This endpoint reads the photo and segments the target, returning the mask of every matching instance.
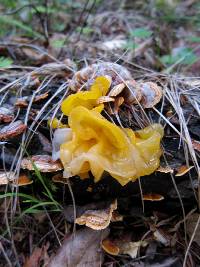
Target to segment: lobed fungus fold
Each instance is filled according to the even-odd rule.
[[[63,113],[67,116],[69,116],[69,115],[72,110],[73,109],[78,106],[83,106],[90,110],[96,107],[97,111],[101,112],[102,111],[104,107],[102,104],[98,104],[97,100],[102,96],[105,96],[110,86],[110,82],[109,79],[103,76],[101,76],[96,79],[94,83],[91,87],[89,91],[81,91],[76,93],[69,96],[62,102],[61,109]]]
[[[64,177],[68,178],[78,174],[82,178],[88,177],[88,173],[91,172],[96,182],[100,180],[104,172],[108,173],[122,185],[126,184],[130,181],[134,181],[141,176],[148,175],[155,171],[159,166],[159,159],[161,155],[160,142],[163,135],[163,130],[162,126],[158,124],[154,124],[135,132],[130,129],[123,129],[112,123],[103,117],[100,113],[102,110],[102,105],[97,105],[97,99],[107,93],[110,85],[107,77],[98,77],[88,92],[79,92],[73,95],[70,95],[67,99],[63,101],[61,108],[63,113],[68,116],[68,122],[69,128],[56,130],[54,136],[53,145],[54,149],[53,154],[54,159],[60,158],[64,167]]]

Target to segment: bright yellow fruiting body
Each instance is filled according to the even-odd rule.
[[[104,171],[108,172],[113,177],[119,181],[123,185],[140,177],[152,173],[159,165],[159,158],[161,154],[160,145],[160,141],[162,137],[162,130],[161,126],[156,124],[137,132],[135,137],[134,132],[129,129],[132,133],[128,134],[119,127],[107,120],[96,111],[86,109],[85,107],[79,106],[72,110],[69,116],[69,125],[73,134],[72,140],[62,144],[60,148],[60,157],[65,169],[64,174],[66,178],[76,175],[82,175],[91,171],[96,181],[99,181]]]
[[[101,104],[99,105],[96,100],[102,96],[105,96],[110,86],[110,82],[107,78],[102,76],[97,78],[92,86],[91,85],[90,91],[81,91],[75,94],[73,94],[69,96],[62,102],[61,109],[64,114],[68,116],[70,115],[71,110],[78,106],[83,106],[90,110],[96,107],[97,111],[101,112],[103,110],[104,106]]]
[[[65,128],[69,126],[67,124],[63,124],[61,121],[56,118],[53,118],[51,121],[49,118],[48,122],[48,126],[52,128],[53,129],[61,128]]]
[[[100,113],[102,110],[102,105],[97,105],[97,99],[107,93],[110,85],[109,81],[104,77],[98,77],[92,87],[90,91],[77,93],[68,97],[62,104],[62,110],[64,114],[68,116],[68,122],[71,133],[71,138],[60,144],[60,158],[64,167],[64,177],[68,178],[78,174],[83,179],[88,177],[88,172],[92,173],[96,182],[100,180],[104,172],[108,173],[122,185],[126,184],[130,181],[134,181],[141,176],[148,175],[154,172],[159,166],[159,160],[161,155],[160,142],[163,135],[163,130],[162,126],[158,124],[154,124],[135,132],[130,129],[123,129],[112,123],[103,117]]]

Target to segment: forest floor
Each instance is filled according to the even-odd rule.
[[[0,141],[0,266],[34,267],[45,266],[56,267],[95,266],[178,267],[200,266],[200,184],[200,170],[199,166],[200,146],[200,3],[194,0],[180,1],[117,1],[94,0],[74,1],[37,1],[33,4],[20,0],[16,1],[8,0],[0,4]],[[111,76],[113,85],[125,82],[129,75],[136,84],[153,83],[157,85],[161,93],[157,100],[150,98],[150,106],[146,107],[144,103],[129,103],[127,94],[116,93],[114,100],[108,97],[103,99],[106,107],[103,114],[108,120],[121,127],[137,130],[154,123],[160,123],[164,128],[164,136],[161,143],[162,151],[160,166],[155,172],[123,186],[106,172],[100,181],[95,183],[91,173],[89,179],[81,179],[78,175],[67,179],[63,179],[63,166],[59,160],[53,161],[51,157],[52,153],[53,123],[55,117],[66,125],[67,119],[60,111],[62,100],[82,87],[92,83],[96,66],[101,66],[97,76]],[[85,67],[89,68],[80,72]]]

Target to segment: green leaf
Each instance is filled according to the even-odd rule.
[[[23,211],[23,213],[19,216],[22,217],[22,215],[29,213],[35,213],[35,208],[39,207],[48,206],[54,206],[56,207],[56,211],[61,211],[54,202],[40,202],[42,203],[38,203],[30,207]],[[36,211],[37,213],[37,210]]]
[[[3,57],[0,57],[0,68],[6,68],[12,65],[13,61],[12,59]]]
[[[88,26],[82,28],[82,26],[81,28],[80,26],[76,28],[77,33],[78,32],[81,32],[85,35],[89,35],[93,32],[95,31],[91,28],[90,27],[86,27]]]
[[[64,31],[64,30],[66,26],[64,23],[56,22],[52,25],[52,27],[53,31],[60,32]]]
[[[40,200],[39,200],[34,197],[23,193],[19,193],[19,192],[17,193],[14,192],[10,193],[0,194],[0,199],[2,199],[8,197],[22,197],[30,201],[31,202],[40,202]]]
[[[33,30],[32,29],[32,28],[24,24],[20,21],[12,18],[13,17],[5,16],[0,16],[0,23],[7,24],[11,26],[14,26],[19,28],[32,35],[33,36],[37,37],[38,38],[43,38],[43,35]]]
[[[200,41],[200,37],[198,36],[190,36],[185,39],[188,41],[194,43],[199,43]]]
[[[68,3],[70,7],[74,8],[75,9],[83,8],[83,4],[81,2],[77,1],[78,2],[74,1],[70,0],[72,1],[67,1],[70,3]]]
[[[12,8],[16,8],[16,7],[19,3],[15,0],[1,0],[1,5],[11,9]]]
[[[55,48],[59,48],[63,47],[65,43],[65,39],[60,39],[56,40],[55,39],[52,43],[51,41],[51,45]]]
[[[30,214],[34,214],[41,213],[43,212],[44,214],[44,209],[37,209],[33,208],[33,209],[28,210],[24,213],[28,214],[26,213]],[[62,210],[58,209],[54,209],[52,208],[48,210],[46,208],[46,211],[53,212],[59,212]]]
[[[191,51],[191,53],[190,51],[187,55],[185,54],[181,55],[185,57],[184,58],[182,62],[180,63],[187,65],[191,65],[195,63],[198,59],[196,54],[195,53]]]
[[[137,48],[138,46],[139,45],[134,42],[130,40],[128,41],[127,42],[123,47],[124,49],[128,49],[133,50]]]
[[[133,37],[143,38],[147,38],[151,36],[152,35],[152,31],[148,30],[144,28],[138,28],[130,32],[130,36]]]
[[[165,55],[161,57],[160,58],[161,62],[166,65],[170,65],[174,64],[177,60],[175,60],[175,58],[171,55]]]
[[[36,13],[38,11],[40,13],[44,13],[44,15],[47,11],[48,14],[52,14],[58,12],[59,10],[55,8],[49,7],[47,8],[44,6],[39,5],[41,6],[36,6],[36,9],[32,9],[31,11],[32,13]]]
[[[180,61],[180,64],[187,65],[191,65],[195,63],[198,59],[197,55],[193,52],[191,48],[187,48],[185,47],[181,49],[176,53],[178,54],[172,55],[165,55],[160,58],[160,59],[163,64],[170,65],[174,64],[179,61]]]

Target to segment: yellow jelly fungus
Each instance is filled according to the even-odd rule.
[[[67,178],[76,175],[78,175],[84,178],[90,170],[96,181],[100,180],[104,171],[108,172],[113,177],[122,185],[126,185],[129,181],[133,181],[141,176],[148,175],[157,169],[159,165],[159,159],[161,154],[160,141],[163,135],[163,130],[162,126],[158,124],[154,124],[142,130],[134,132],[130,129],[122,129],[104,118],[99,112],[94,109],[89,111],[86,107],[95,106],[90,104],[81,106],[81,98],[73,98],[77,100],[80,105],[73,108],[68,106],[67,113],[71,111],[68,118],[69,126],[72,131],[72,136],[71,140],[61,144],[60,149],[60,157],[64,167],[64,177]],[[63,106],[63,111],[66,107],[66,102]]]
[[[52,128],[53,129],[61,128],[65,128],[69,126],[67,124],[63,124],[61,121],[56,118],[53,119],[51,120],[50,118],[48,121],[48,126]]]
[[[69,96],[62,102],[61,107],[62,112],[66,115],[69,116],[71,110],[78,106],[83,106],[90,110],[96,107],[97,111],[100,112],[103,110],[104,106],[103,104],[97,104],[97,99],[102,96],[105,96],[110,86],[110,82],[107,77],[102,76],[98,77],[97,77],[95,81],[91,87],[89,91],[81,91],[75,94],[73,94]]]

